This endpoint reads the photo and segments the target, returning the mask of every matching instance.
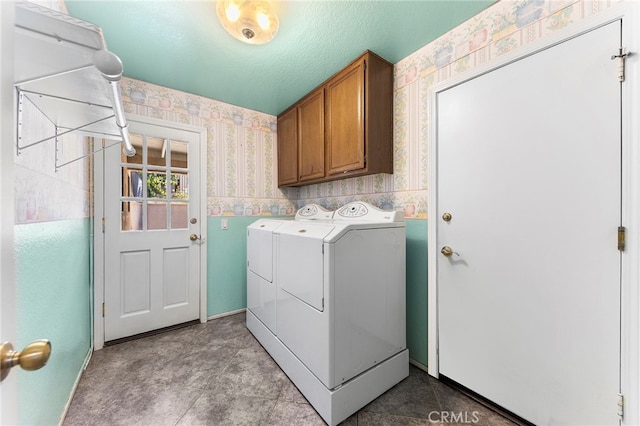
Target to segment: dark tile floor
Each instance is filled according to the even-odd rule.
[[[95,352],[81,379],[63,425],[270,425],[325,425],[320,417],[245,327],[245,314],[241,313],[172,331],[114,345]],[[510,421],[434,379],[418,368],[410,365],[410,376],[347,419],[343,425],[416,425],[443,424],[512,425]]]

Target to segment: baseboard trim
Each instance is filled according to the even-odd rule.
[[[243,308],[236,310],[210,316],[207,317],[207,321],[208,321],[233,315],[247,311],[246,310],[246,308]]]
[[[409,363],[422,370],[427,373],[428,373],[428,369],[427,365],[425,365],[411,358],[409,358]]]
[[[91,359],[93,352],[93,346],[90,346],[87,354],[80,370],[73,385],[69,396],[59,420],[58,426],[62,426],[67,414],[72,401],[83,373],[87,367]]]

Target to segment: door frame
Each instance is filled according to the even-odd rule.
[[[93,342],[94,350],[102,349],[105,343],[104,332],[104,318],[102,312],[102,308],[105,298],[105,254],[104,247],[105,241],[101,219],[104,214],[104,163],[105,159],[102,151],[95,153],[93,162],[94,190],[93,194],[94,208],[94,282],[93,297],[94,301]],[[127,114],[127,121],[158,126],[196,133],[199,139],[200,193],[200,233],[202,237],[200,248],[200,280],[199,321],[204,324],[207,320],[207,220],[207,130],[203,127],[199,127],[147,117]],[[117,146],[109,149],[121,149]]]
[[[15,178],[14,174],[16,126],[16,102],[14,83],[14,46],[15,2],[0,2],[0,110],[0,196],[2,200],[2,208],[0,212],[0,301],[0,340],[17,345],[17,313],[15,305],[16,293],[14,251],[14,233],[15,221],[14,198]],[[14,370],[0,385],[0,424],[18,424],[17,396],[17,380],[18,372]]]
[[[429,88],[429,122],[433,124],[429,132],[428,162],[430,189],[428,193],[428,229],[427,240],[429,249],[427,257],[428,273],[427,289],[428,323],[428,373],[436,379],[439,375],[438,342],[438,322],[437,259],[438,253],[437,214],[438,210],[437,201],[437,106],[436,97],[438,93],[565,41],[617,20],[623,19],[622,32],[623,47],[634,54],[626,59],[626,78],[621,90],[622,100],[622,204],[621,208],[622,222],[627,230],[625,251],[621,255],[621,341],[620,390],[624,397],[624,416],[622,424],[640,424],[640,199],[640,173],[637,166],[640,162],[640,126],[637,119],[640,115],[640,43],[640,5],[636,2],[626,2],[598,14],[553,35],[529,44],[513,52]]]

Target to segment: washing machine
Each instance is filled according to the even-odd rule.
[[[406,249],[404,220],[400,212],[384,211],[364,202],[352,202],[335,211],[332,220],[308,221],[296,220],[283,223],[273,231],[274,280],[276,291],[276,305],[275,330],[264,327],[250,310],[247,315],[247,326],[328,424],[334,425],[345,419],[403,379],[408,376],[408,352],[406,348],[406,312],[405,291]]]
[[[274,265],[273,234],[276,229],[290,220],[280,219],[266,219],[259,219],[247,227],[247,309],[267,327],[271,332],[275,333],[276,309],[276,287],[274,283]],[[298,210],[295,217],[297,221],[314,220],[331,220],[334,212],[328,210],[317,204],[308,204]]]

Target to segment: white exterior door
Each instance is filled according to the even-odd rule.
[[[201,250],[205,250],[201,236],[200,191],[200,134],[179,129],[131,121],[129,127],[132,142],[137,151],[134,157],[125,157],[119,148],[109,148],[104,151],[104,209],[105,213],[104,236],[104,335],[107,342],[113,340],[198,319],[201,315],[200,292],[201,278],[200,274]]]
[[[437,215],[437,271],[439,372],[534,424],[618,424],[616,406],[620,383],[620,319],[621,255],[617,248],[617,232],[621,222],[621,141],[620,92],[615,55],[620,47],[621,21],[616,21],[437,93]],[[449,256],[439,253],[444,246],[452,248]]]

